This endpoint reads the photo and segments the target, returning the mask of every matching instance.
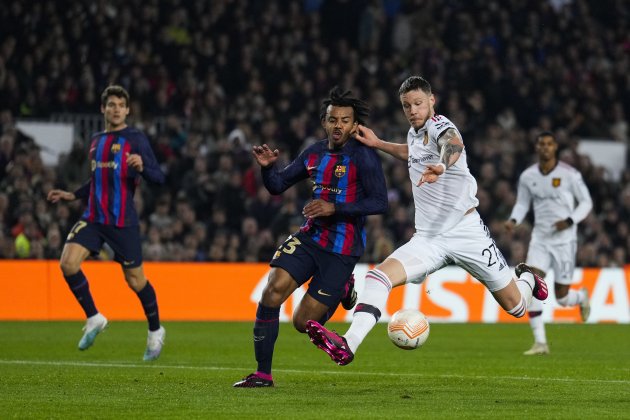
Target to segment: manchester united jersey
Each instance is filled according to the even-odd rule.
[[[592,207],[592,199],[580,173],[569,165],[560,161],[553,170],[546,174],[541,173],[538,164],[532,165],[521,174],[518,186],[517,199],[510,218],[519,223],[523,220],[533,202],[535,223],[532,233],[532,239],[544,240],[548,243],[567,243],[571,240],[575,240],[577,233],[577,224],[587,216]],[[569,217],[575,222],[570,228],[560,231],[555,228],[554,224]]]

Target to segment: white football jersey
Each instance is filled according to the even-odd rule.
[[[411,126],[407,136],[408,152],[408,164],[409,174],[412,185],[415,207],[415,226],[417,234],[426,235],[434,235],[447,231],[458,223],[469,209],[476,207],[479,203],[476,197],[477,189],[476,181],[468,169],[465,148],[455,164],[447,169],[434,183],[425,183],[421,186],[417,186],[427,164],[438,164],[440,160],[440,155],[438,147],[438,138],[449,128],[455,129],[461,139],[461,135],[455,126],[448,118],[437,114],[426,122],[424,126],[417,131]]]
[[[532,233],[532,240],[542,240],[548,243],[566,243],[577,238],[577,224],[586,218],[592,207],[592,199],[580,173],[569,165],[560,161],[553,170],[546,175],[541,172],[538,164],[532,165],[520,175],[516,202],[510,217],[518,223],[522,222],[533,203],[535,223]],[[571,227],[562,231],[557,231],[554,224],[569,217],[575,222]]]

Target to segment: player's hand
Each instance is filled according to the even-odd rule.
[[[557,231],[561,231],[566,229],[570,227],[571,225],[565,220],[561,220],[556,222],[555,221],[554,225]]]
[[[418,183],[418,187],[425,183],[433,183],[437,181],[439,176],[444,173],[444,165],[434,165],[428,164],[426,168],[421,177]]]
[[[267,167],[273,164],[277,159],[279,155],[279,151],[280,150],[276,149],[272,151],[266,143],[261,146],[253,146],[252,152],[258,164],[263,167]]]
[[[143,172],[143,164],[142,157],[138,154],[131,154],[127,153],[126,155],[127,161],[127,165],[130,166],[138,172]]]
[[[68,201],[72,201],[76,198],[74,193],[58,189],[54,189],[50,191],[49,192],[47,196],[47,200],[53,203],[57,203],[61,200]]]
[[[505,221],[504,225],[504,229],[505,229],[507,233],[512,233],[514,229],[516,224],[514,220],[512,219]]]
[[[380,141],[381,141],[371,129],[359,124],[355,133],[355,138],[362,143],[369,147],[375,148]]]
[[[303,215],[308,218],[323,217],[329,216],[335,213],[335,208],[334,203],[327,202],[321,199],[315,199],[306,204],[303,209]]]

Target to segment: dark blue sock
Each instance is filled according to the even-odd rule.
[[[147,281],[145,287],[137,293],[143,307],[145,315],[147,319],[150,331],[155,331],[160,328],[160,324],[158,306],[155,291],[151,284]]]
[[[317,321],[322,325],[324,325],[334,314],[339,305],[339,302],[333,306],[329,308],[322,318],[319,320]]]
[[[85,276],[80,269],[77,273],[69,276],[63,275],[72,292],[85,313],[86,317],[90,317],[97,314],[98,312],[96,308],[91,294],[89,289],[89,285]]]
[[[253,332],[255,356],[258,363],[258,371],[271,374],[272,361],[275,342],[278,336],[279,328],[279,316],[280,308],[270,308],[259,303],[257,310],[255,323]]]

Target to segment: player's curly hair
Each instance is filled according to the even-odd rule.
[[[320,110],[320,120],[323,121],[326,115],[327,109],[329,105],[345,107],[353,107],[354,119],[360,124],[365,124],[365,120],[369,115],[370,109],[366,102],[352,96],[352,92],[349,90],[344,90],[337,85],[330,90],[328,98],[322,101],[322,104]]]

